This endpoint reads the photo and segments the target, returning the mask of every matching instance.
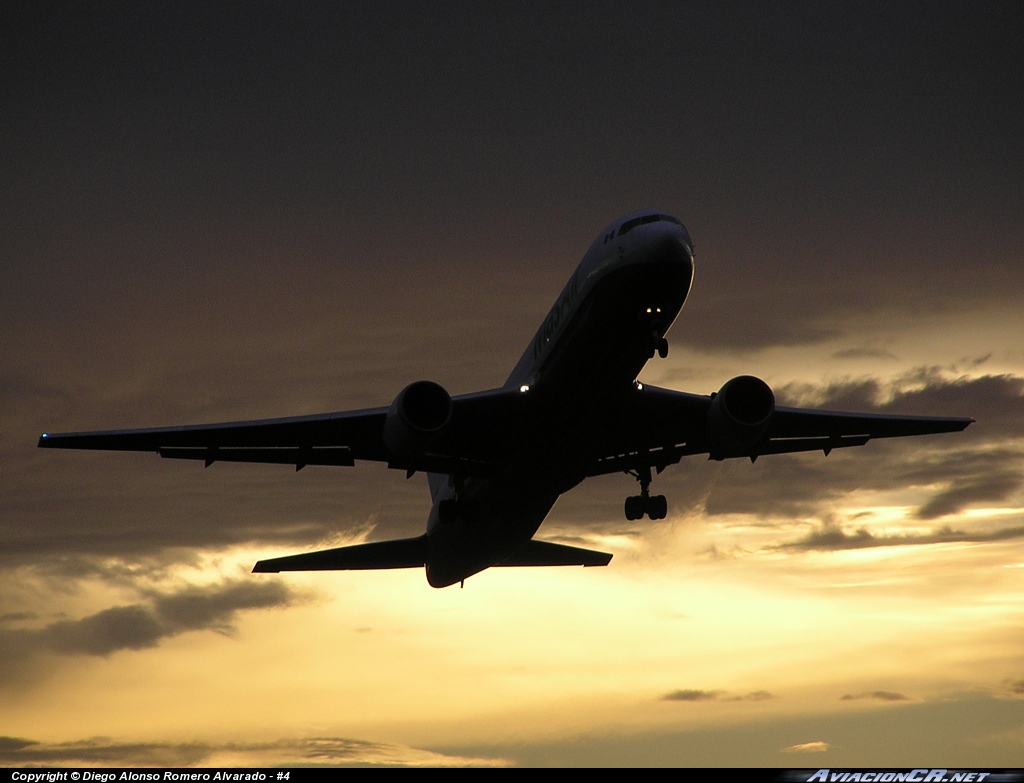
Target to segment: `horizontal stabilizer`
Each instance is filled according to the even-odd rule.
[[[508,567],[535,566],[606,566],[612,558],[612,554],[538,540],[530,540],[526,545],[508,558],[495,565]]]
[[[424,567],[426,558],[426,536],[419,537],[367,543],[258,561],[253,570],[254,573],[276,573],[284,571],[365,570]]]

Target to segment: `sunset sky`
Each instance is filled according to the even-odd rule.
[[[176,3],[4,3],[0,22],[0,764],[758,765],[813,768],[852,765],[1021,765],[1024,752],[1024,19],[1019,3],[386,3]],[[859,411],[976,417],[968,431],[814,454],[716,462],[687,457],[653,485],[670,502],[667,520],[625,522],[621,502],[636,486],[625,474],[589,480],[561,498],[537,536],[615,553],[608,568],[491,569],[447,590],[430,589],[422,571],[250,575],[256,559],[423,532],[430,501],[425,479],[364,462],[350,468],[191,464],[140,454],[38,451],[39,433],[254,419],[387,405],[408,382],[430,378],[456,394],[500,386],[593,238],[614,219],[643,207],[667,211],[685,222],[697,248],[694,288],[670,335],[670,357],[649,363],[641,381],[706,394],[737,374],[756,374],[772,384],[780,403]]]

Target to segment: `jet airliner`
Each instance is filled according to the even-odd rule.
[[[591,476],[623,472],[636,479],[639,492],[625,499],[624,514],[629,520],[665,518],[668,508],[666,496],[650,494],[653,477],[690,455],[707,454],[710,459],[757,458],[767,455],[860,446],[872,439],[963,431],[974,419],[859,414],[777,406],[771,387],[750,374],[734,377],[709,397],[640,384],[637,376],[649,360],[669,354],[666,334],[688,297],[694,270],[694,248],[685,226],[672,215],[651,210],[633,213],[609,225],[592,244],[502,387],[453,397],[439,384],[422,379],[403,388],[389,407],[267,420],[148,429],[41,435],[39,447],[143,451],[174,459],[294,464],[297,470],[307,465],[353,466],[357,460],[380,461],[397,470],[426,473],[432,501],[425,533],[417,537],[367,543],[258,561],[254,572],[380,569],[425,567],[427,582],[434,587],[449,586],[492,566],[606,566],[613,555],[533,538],[558,497]]]

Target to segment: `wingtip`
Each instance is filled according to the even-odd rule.
[[[269,565],[269,561],[258,561],[254,566],[251,573],[279,573],[279,570]]]

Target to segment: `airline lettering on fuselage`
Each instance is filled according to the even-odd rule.
[[[577,297],[579,286],[580,268],[578,267],[570,279],[565,288],[546,318],[534,341],[533,348],[533,355],[536,363],[545,347],[557,331],[566,312],[570,311]]]

